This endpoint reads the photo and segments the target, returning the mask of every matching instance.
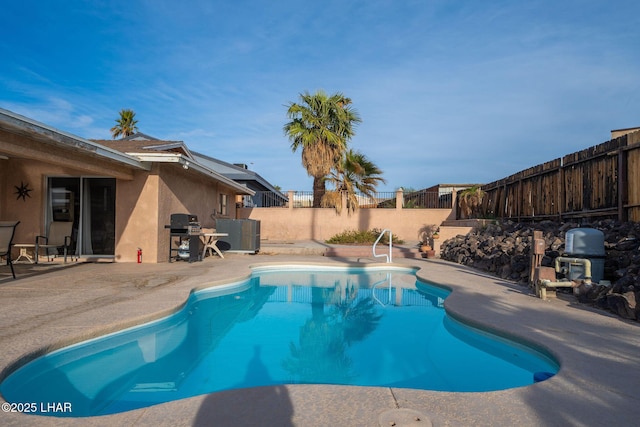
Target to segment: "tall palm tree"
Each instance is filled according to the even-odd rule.
[[[335,207],[339,212],[342,207],[342,196],[346,194],[346,207],[349,213],[358,209],[359,205],[356,192],[372,199],[375,195],[377,184],[386,182],[382,176],[382,170],[363,154],[350,149],[345,152],[341,161],[332,170],[326,181],[334,185],[335,189],[326,193],[322,201],[322,207]]]
[[[113,139],[116,139],[119,135],[123,138],[132,135],[138,131],[137,125],[138,121],[135,118],[135,112],[130,109],[122,109],[119,114],[120,116],[116,121],[117,124],[110,129]]]
[[[302,164],[313,179],[313,207],[320,207],[322,198],[325,192],[325,178],[334,166],[339,163],[347,147],[348,142],[354,134],[354,126],[361,121],[357,111],[350,107],[351,100],[340,93],[328,96],[324,91],[320,90],[313,94],[306,92],[300,95],[301,103],[290,103],[287,112],[287,117],[292,120],[284,126],[283,130],[291,142],[292,151],[302,149]]]

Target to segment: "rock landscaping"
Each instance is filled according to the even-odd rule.
[[[640,301],[640,223],[622,222],[611,220],[600,220],[588,223],[542,221],[538,223],[498,222],[482,227],[467,235],[459,235],[442,243],[440,255],[442,259],[469,266],[521,284],[528,284],[529,278],[531,254],[531,245],[534,230],[542,231],[545,242],[545,253],[541,266],[553,267],[555,258],[564,255],[565,241],[565,233],[572,228],[587,227],[598,229],[604,233],[606,258],[605,263],[604,279],[612,283],[607,285],[596,284],[589,287],[582,286],[576,296],[579,302],[592,305],[612,312],[626,319],[640,320],[640,304],[636,306],[636,301]]]

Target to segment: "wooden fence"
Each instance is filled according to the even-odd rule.
[[[482,204],[483,215],[490,217],[513,219],[519,221],[550,219],[556,220],[590,218],[613,218],[623,221],[640,221],[640,130],[522,171],[503,179],[481,186],[485,194]]]

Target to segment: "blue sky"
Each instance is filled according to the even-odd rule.
[[[440,183],[485,183],[608,140],[612,129],[640,126],[640,3],[636,0],[579,1],[569,0],[514,1],[348,0],[306,1],[302,0],[92,1],[47,1],[25,0],[3,3],[0,26],[0,106],[87,139],[107,139],[122,107],[135,110],[141,132],[163,139],[184,141],[191,149],[233,163],[242,162],[284,190],[311,190],[311,182],[281,128],[287,122],[286,105],[305,91],[341,92],[351,98],[362,119],[350,146],[363,152],[383,170],[387,183],[379,187],[382,192],[400,187],[423,188]]]

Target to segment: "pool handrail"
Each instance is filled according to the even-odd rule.
[[[389,229],[384,229],[380,234],[373,245],[372,249],[373,257],[386,257],[386,262],[391,264],[392,260],[392,231]],[[389,249],[388,254],[377,254],[376,251],[376,246],[381,239],[383,235],[388,232],[389,234]]]

